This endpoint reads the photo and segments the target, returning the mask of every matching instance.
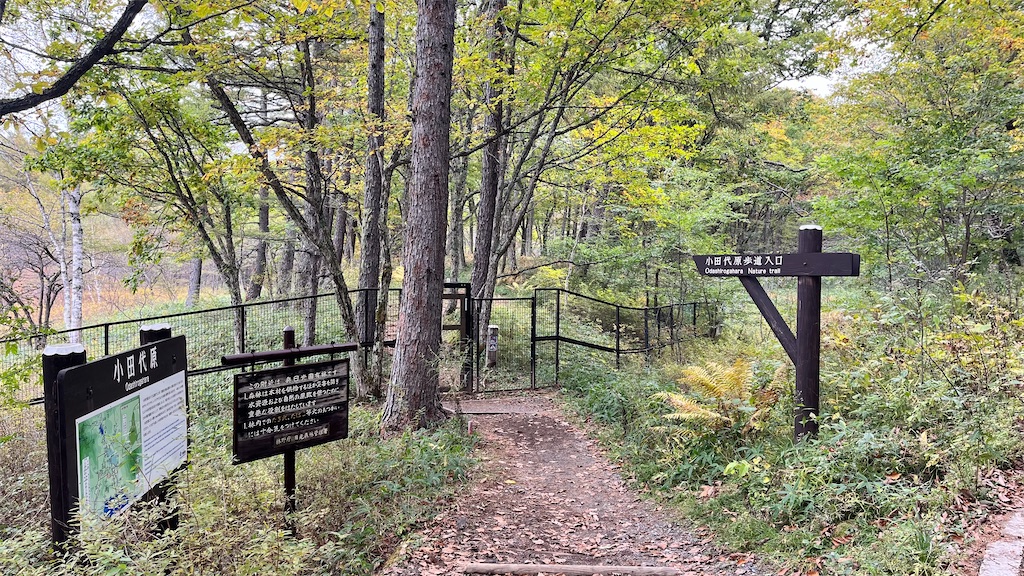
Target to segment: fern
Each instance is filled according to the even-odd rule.
[[[740,422],[745,413],[739,407],[744,404],[753,404],[756,409],[744,424],[743,432],[759,429],[767,417],[770,407],[779,397],[774,391],[761,391],[755,396],[751,388],[753,376],[750,364],[745,360],[739,359],[729,366],[711,362],[701,366],[689,366],[681,371],[679,381],[715,404],[710,406],[680,392],[661,392],[654,394],[651,398],[665,402],[672,408],[671,412],[663,415],[663,419],[715,429]]]
[[[717,401],[738,400],[745,401],[750,398],[750,384],[752,375],[749,363],[742,359],[738,359],[732,366],[726,367],[720,364],[712,362],[704,366],[692,366],[683,370],[681,380],[702,392],[707,396]]]
[[[664,391],[654,394],[652,398],[667,402],[675,411],[662,416],[669,420],[690,422],[700,424],[732,423],[729,418],[707,408],[680,393]]]

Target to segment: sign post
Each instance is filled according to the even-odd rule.
[[[850,253],[822,253],[822,227],[815,225],[802,225],[799,230],[797,254],[785,254],[693,255],[698,272],[703,276],[738,277],[795,366],[796,374],[796,391],[794,415],[794,438],[798,440],[818,433],[817,417],[819,412],[821,276],[859,276],[860,255]],[[795,336],[756,277],[797,277],[797,332]]]
[[[46,429],[51,520],[51,538],[56,545],[67,541],[70,531],[71,503],[66,490],[67,476],[65,452],[67,448],[64,436],[63,422],[60,407],[57,402],[57,375],[63,369],[85,364],[87,360],[86,350],[82,344],[61,344],[48,346],[43,350],[42,365],[44,391],[44,404]]]
[[[296,358],[356,351],[359,346],[354,343],[321,345],[296,348],[294,329],[286,327],[283,332],[284,349],[228,355],[221,358],[222,365],[244,365],[259,362],[282,361],[283,367],[235,374],[234,382],[233,464],[239,464],[281,454],[284,460],[285,511],[289,513],[295,511],[295,456],[297,450],[345,438],[348,434],[348,396],[349,362],[347,358],[295,365]],[[294,531],[289,519],[289,530]]]

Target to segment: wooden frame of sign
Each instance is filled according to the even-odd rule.
[[[160,489],[163,482],[186,462],[188,447],[187,429],[188,399],[186,377],[187,361],[185,336],[148,341],[144,346],[86,363],[84,347],[79,346],[67,360],[56,361],[44,353],[43,371],[51,502],[51,528],[54,543],[64,542],[72,531],[73,509],[78,507],[83,522],[112,517],[136,501]]]
[[[822,227],[814,225],[802,225],[799,230],[797,254],[755,254],[697,255],[693,256],[699,274],[714,277],[738,277],[787,354],[794,363],[796,371],[796,393],[794,413],[794,437],[798,440],[808,435],[817,436],[820,389],[820,346],[821,276],[858,276],[860,272],[860,255],[850,253],[822,253]],[[795,336],[756,277],[797,277],[797,330]]]

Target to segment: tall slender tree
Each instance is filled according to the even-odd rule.
[[[405,274],[398,320],[398,338],[382,421],[382,430],[393,431],[409,427],[423,427],[443,417],[438,392],[438,358],[441,336],[441,296],[443,288],[444,252],[448,190],[449,146],[455,11],[455,0],[417,0],[416,54],[412,96],[411,178],[406,199],[406,219],[403,259]]]

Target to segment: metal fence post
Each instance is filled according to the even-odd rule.
[[[467,392],[474,392],[474,339],[471,335],[474,331],[472,290],[469,284],[459,285],[458,289],[464,290],[464,297],[460,299],[461,305],[460,339],[464,356],[461,370],[462,374],[463,390]]]
[[[651,352],[649,328],[649,308],[644,308],[644,351],[646,364],[650,365],[650,352]]]
[[[535,289],[532,296],[531,303],[531,355],[530,359],[531,373],[531,388],[535,389],[537,387],[536,378],[536,352],[537,324],[537,290]]]
[[[615,321],[615,355],[616,369],[620,369],[620,362],[621,348],[620,344],[621,336],[621,307],[617,305],[615,307],[616,316]]]
[[[247,336],[248,332],[246,328],[247,322],[247,317],[246,308],[244,305],[240,305],[241,325],[241,339],[242,349],[237,352],[244,352],[247,347]]]
[[[555,387],[559,385],[560,350],[560,321],[561,299],[561,289],[556,289],[556,309],[555,314],[556,318],[555,335]]]

